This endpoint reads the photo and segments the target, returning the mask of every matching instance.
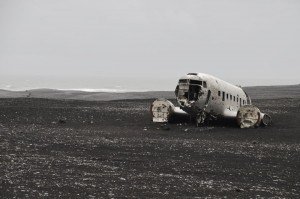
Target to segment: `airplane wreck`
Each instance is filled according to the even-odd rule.
[[[188,73],[188,74],[180,78],[176,87],[175,92],[176,99],[179,106],[177,108],[171,101],[164,99],[156,99],[151,105],[150,109],[153,122],[165,123],[170,121],[175,118],[179,118],[182,116],[186,116],[195,122],[197,126],[201,126],[212,120],[233,119],[235,120],[240,128],[246,128],[263,126],[267,126],[271,124],[271,117],[267,114],[263,113],[256,107],[252,104],[251,99],[245,91],[240,87],[232,84],[210,75],[201,73]]]

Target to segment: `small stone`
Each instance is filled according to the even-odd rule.
[[[60,119],[59,118],[58,123],[63,124],[67,123],[66,122],[66,120]]]
[[[168,125],[164,124],[162,126],[161,124],[161,129],[164,130],[170,130],[170,127]]]

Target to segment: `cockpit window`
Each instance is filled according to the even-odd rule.
[[[179,83],[188,83],[188,79],[181,79],[180,78]]]
[[[190,85],[189,88],[189,93],[188,100],[193,101],[199,100],[198,99],[200,93],[199,92],[201,89],[202,88],[197,85]]]
[[[190,80],[190,84],[202,85],[202,81],[196,80]]]

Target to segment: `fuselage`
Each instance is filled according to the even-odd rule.
[[[201,73],[189,73],[179,79],[178,84],[175,91],[176,98],[179,105],[181,109],[193,116],[195,116],[200,112],[205,112],[213,116],[220,117],[236,117],[238,109],[242,106],[248,104],[252,104],[250,99],[241,87],[231,84],[225,81],[210,75]]]

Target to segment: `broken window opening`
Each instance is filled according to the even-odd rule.
[[[207,84],[206,81],[203,81],[203,87],[206,88],[207,88]]]
[[[181,79],[180,78],[179,83],[188,83],[188,79]]]
[[[230,100],[232,100],[232,95],[230,95]]]
[[[188,92],[184,92],[184,95],[183,95],[187,100],[188,98]]]
[[[235,96],[233,96],[233,100],[235,101]]]
[[[221,91],[218,91],[218,96],[221,96]]]
[[[228,92],[226,95],[226,99],[228,100]]]
[[[222,101],[225,101],[225,92],[223,90],[222,95]]]
[[[202,81],[196,80],[190,80],[190,84],[202,85]]]
[[[197,101],[199,96],[200,86],[196,85],[191,85],[189,86],[189,90],[188,94],[189,92],[188,99],[190,101]]]

